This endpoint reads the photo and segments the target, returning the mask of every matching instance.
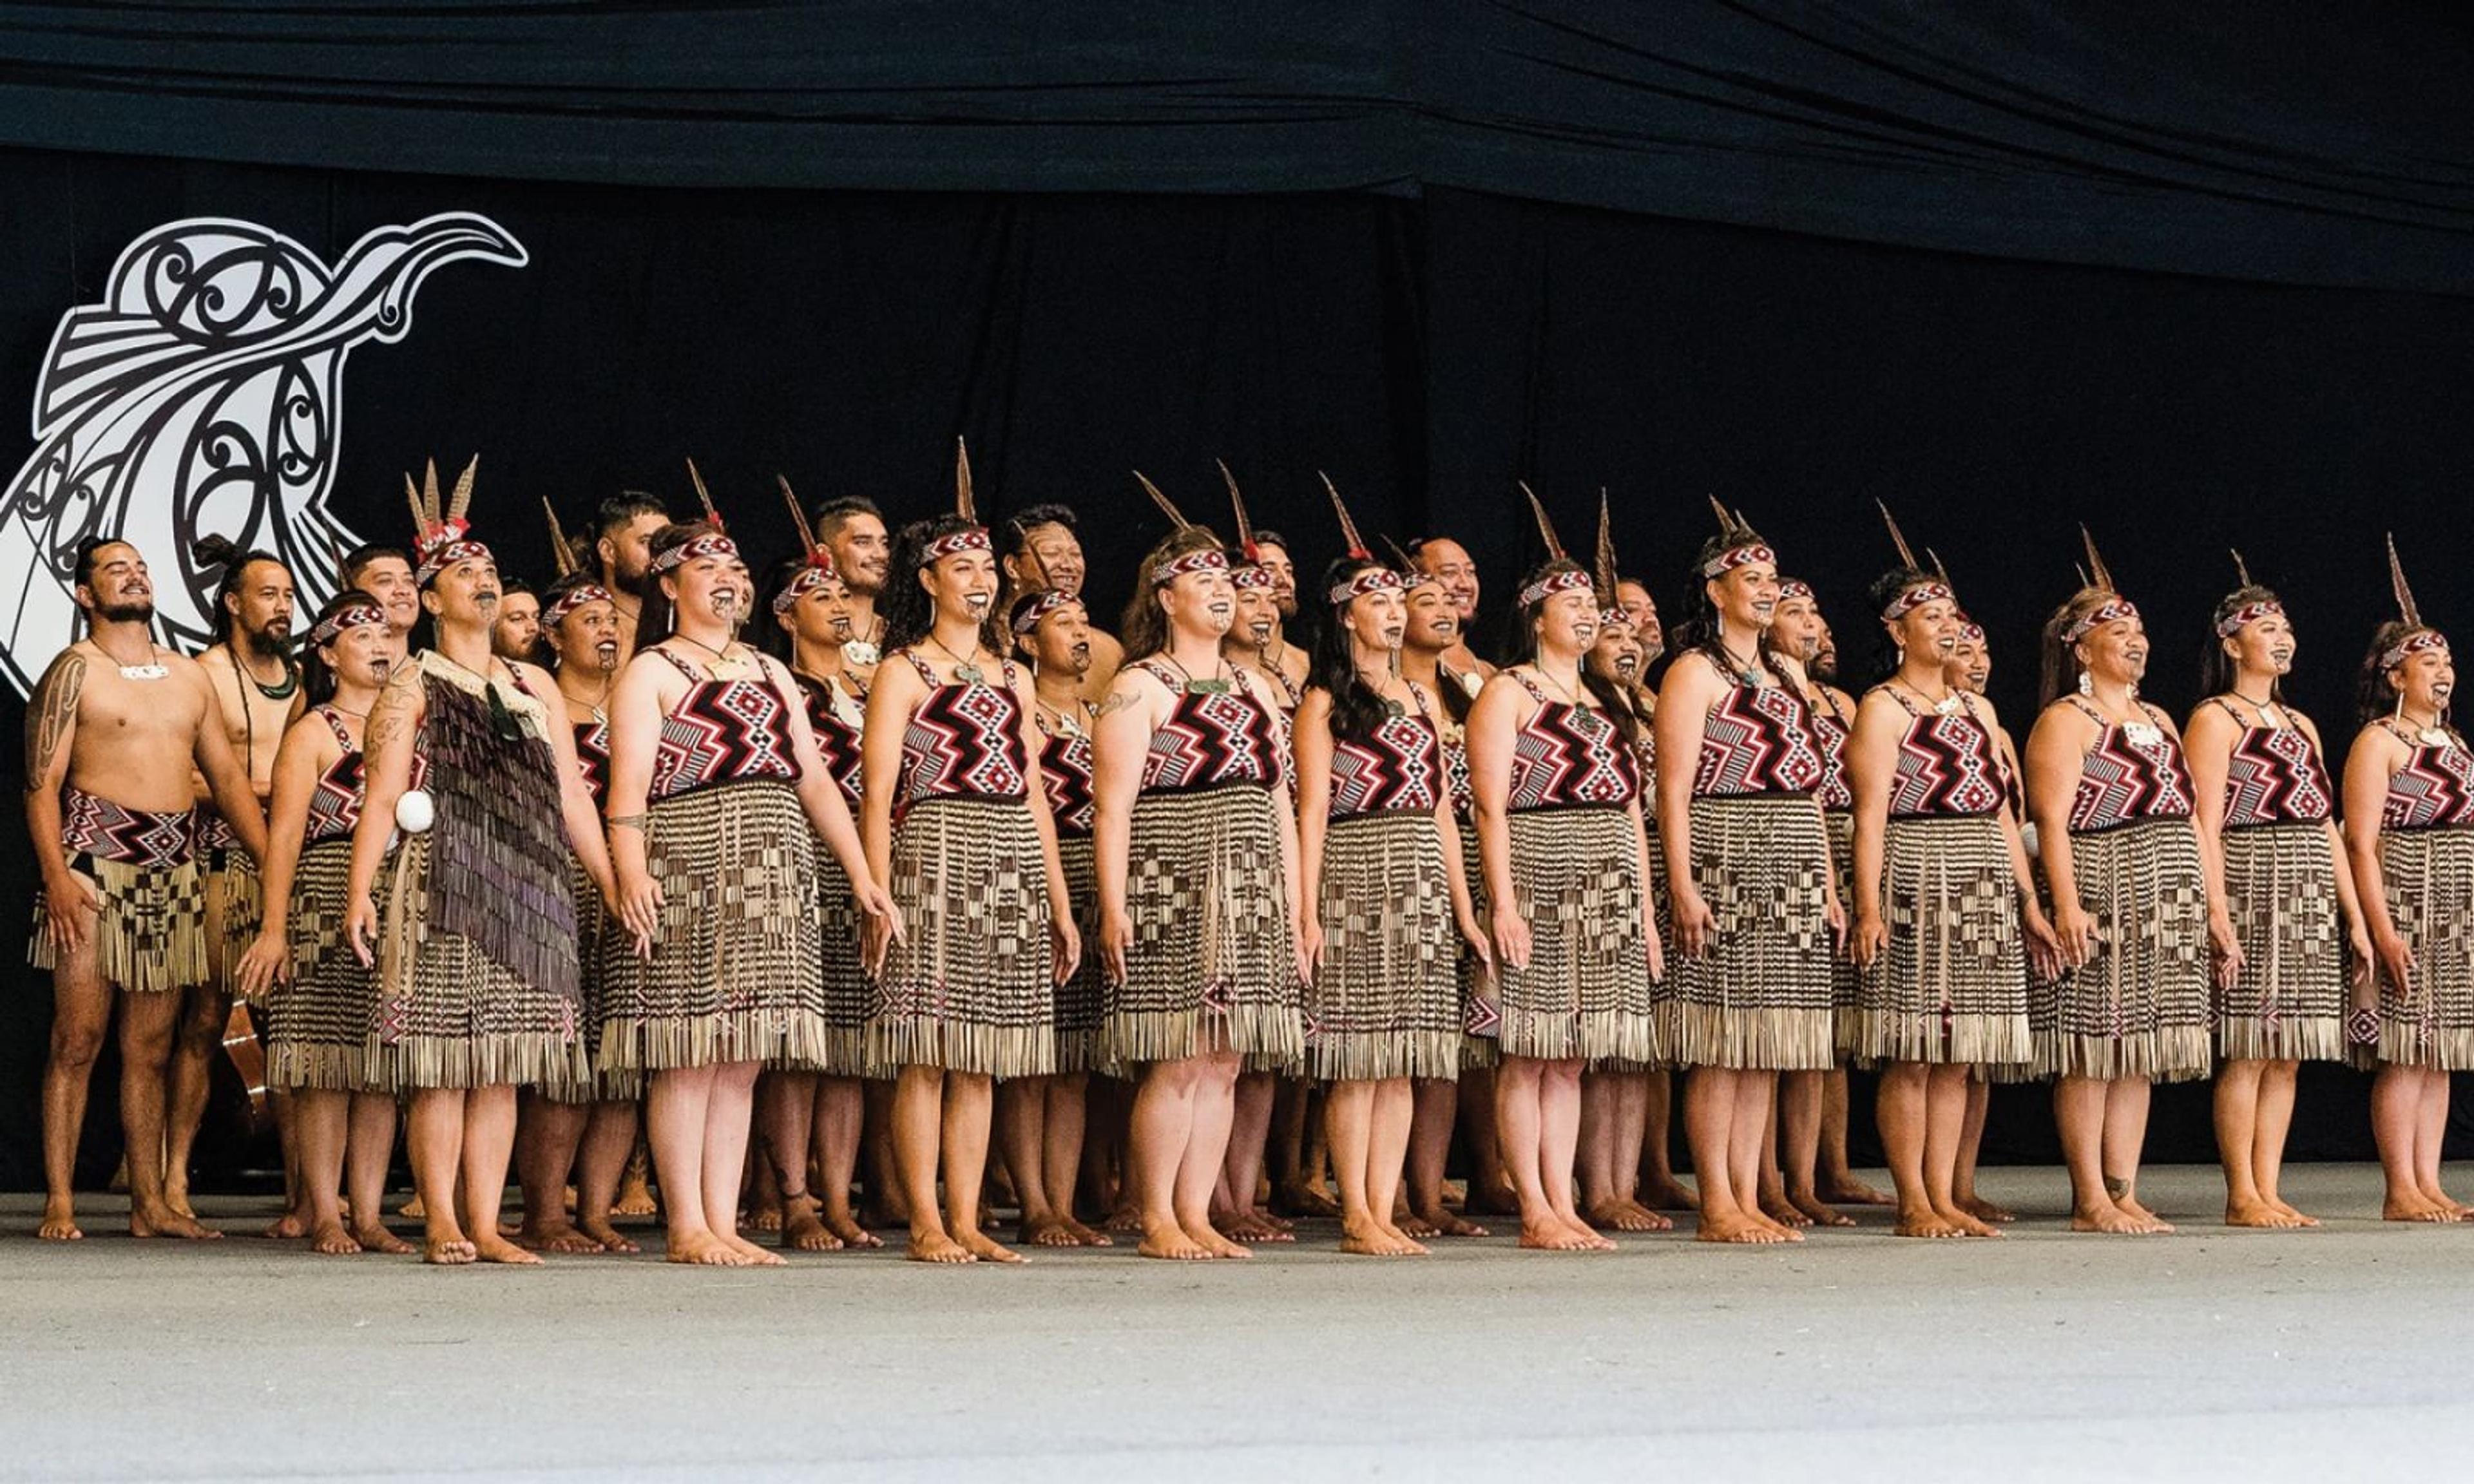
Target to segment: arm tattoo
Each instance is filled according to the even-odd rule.
[[[1131,691],[1114,689],[1093,706],[1094,719],[1134,706],[1137,699]]]
[[[408,727],[418,690],[418,671],[408,668],[390,681],[367,725],[365,752],[374,754],[398,740]]]
[[[31,791],[43,788],[61,741],[75,718],[80,702],[86,660],[83,656],[71,652],[63,654],[43,681],[36,705],[29,708],[27,721],[28,755],[27,788]]]

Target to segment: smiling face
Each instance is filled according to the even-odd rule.
[[[1603,624],[1587,656],[1586,663],[1589,671],[1627,688],[1638,682],[1644,663],[1644,650],[1629,625],[1607,625]]]
[[[1024,590],[1055,590],[1074,597],[1080,594],[1086,572],[1084,555],[1075,533],[1062,523],[1053,521],[1031,527],[1023,536],[1023,553],[1007,559],[1007,567],[1017,586]]]
[[[870,600],[882,591],[889,570],[890,545],[884,520],[866,512],[854,512],[841,516],[838,526],[827,541],[835,565],[854,595]]]
[[[1260,586],[1236,588],[1232,586],[1233,604],[1233,622],[1227,634],[1237,642],[1257,649],[1269,648],[1278,624],[1279,610],[1275,589]]]
[[[343,685],[372,692],[383,686],[394,662],[395,640],[384,626],[363,623],[345,628],[332,642],[320,647],[320,657]]]
[[[1259,544],[1259,565],[1272,577],[1276,614],[1283,619],[1295,618],[1298,610],[1296,572],[1288,552],[1279,545],[1268,542]]]
[[[855,637],[853,603],[847,586],[837,577],[821,577],[794,603],[789,615],[789,627],[796,640],[812,646],[837,648]]]
[[[1171,631],[1179,634],[1217,641],[1228,634],[1237,613],[1237,593],[1225,568],[1182,573],[1156,592]]]
[[[661,578],[661,589],[674,607],[674,628],[709,633],[716,625],[725,633],[737,622],[741,611],[741,582],[730,559],[716,554],[693,558]]]
[[[1025,645],[1041,676],[1059,676],[1079,682],[1089,673],[1092,661],[1091,630],[1086,611],[1079,602],[1071,602],[1043,616],[1031,634],[1028,635]]]
[[[1459,543],[1447,538],[1429,539],[1419,545],[1416,559],[1419,567],[1439,584],[1464,628],[1474,618],[1480,598],[1480,583],[1476,565],[1466,549]]]
[[[1353,648],[1361,658],[1395,655],[1403,645],[1408,622],[1406,606],[1398,589],[1386,589],[1355,595],[1337,615],[1349,634]]]
[[[1976,694],[1984,694],[1992,668],[1988,643],[1982,638],[1961,627],[1963,633],[1954,640],[1944,667],[1944,682],[1955,688]]]
[[[1799,660],[1810,661],[1818,652],[1824,626],[1815,600],[1803,596],[1775,598],[1769,624],[1771,643],[1781,652]]]
[[[1769,630],[1779,610],[1780,578],[1775,563],[1768,562],[1747,562],[1705,582],[1705,590],[1724,622],[1736,629]],[[1793,651],[1783,638],[1778,640],[1780,647]]]
[[[1598,636],[1600,620],[1594,593],[1587,587],[1575,587],[1551,594],[1538,604],[1531,620],[1540,655],[1555,654],[1578,658],[1589,651]]]
[[[1894,644],[1911,659],[1931,661],[1935,669],[1946,673],[1951,658],[1956,649],[1963,623],[1954,601],[1935,598],[1909,610],[1885,626]]]
[[[75,602],[103,619],[114,622],[147,622],[153,617],[152,586],[146,564],[133,546],[125,542],[110,542],[95,550],[89,577],[74,590]]]
[[[2292,625],[2283,611],[2272,611],[2250,621],[2231,635],[2219,640],[2225,652],[2241,670],[2282,678],[2290,675],[2295,649]]]
[[[408,633],[418,619],[421,610],[420,594],[413,568],[402,557],[389,554],[375,557],[360,568],[354,583],[355,586],[378,599],[387,615],[389,627],[399,636]]]
[[[2098,681],[2133,684],[2144,678],[2150,647],[2141,620],[2136,616],[2116,619],[2098,627],[2078,640],[2074,648],[2082,668]]]
[[[1432,582],[1419,585],[1408,594],[1405,604],[1406,622],[1403,642],[1406,649],[1439,655],[1458,644],[1463,625],[1454,600],[1441,585]]]
[[[965,550],[942,558],[919,571],[919,580],[936,614],[941,617],[964,614],[975,627],[983,624],[995,602],[1000,584],[996,558],[986,550]]]
[[[551,645],[561,669],[582,674],[608,675],[618,669],[619,626],[617,609],[611,601],[597,600],[568,612],[550,633]]]
[[[2406,706],[2419,712],[2437,714],[2445,710],[2453,694],[2454,676],[2453,659],[2445,645],[2408,656],[2389,672],[2389,682],[2397,691]]]

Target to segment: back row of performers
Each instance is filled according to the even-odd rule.
[[[1162,1257],[1231,1257],[1286,1232],[1254,1203],[1281,1087],[1320,1096],[1347,1252],[1417,1254],[1420,1236],[1476,1232],[1441,1194],[1458,1122],[1474,1209],[1516,1212],[1523,1246],[1586,1251],[1694,1197],[1705,1240],[1776,1243],[1872,1194],[1844,1172],[1845,1065],[1873,1066],[1901,1234],[1987,1236],[2007,1217],[1972,1189],[1987,1082],[2050,1077],[2079,1231],[2159,1233],[2136,1184],[2150,1083],[2214,1075],[2230,1223],[2310,1225],[2276,1190],[2299,1061],[2376,1063],[2373,1108],[2391,1219],[2464,1219],[2438,1181],[2450,1070],[2474,1065],[2474,758],[2447,722],[2451,656],[2395,576],[2400,613],[2369,644],[2340,809],[2316,726],[2279,699],[2296,640],[2277,598],[2246,578],[2217,606],[2202,702],[2183,729],[2137,694],[2150,654],[2139,612],[2098,562],[2044,628],[2045,703],[2021,759],[1984,693],[1989,650],[1942,574],[1906,555],[1865,594],[1886,678],[1851,698],[1812,593],[1733,512],[1690,560],[1675,657],[1650,691],[1661,620],[1601,535],[1594,568],[1554,554],[1520,581],[1501,670],[1469,653],[1477,570],[1448,538],[1378,559],[1337,509],[1347,553],[1304,591],[1323,611],[1311,657],[1287,639],[1298,586],[1278,536],[1224,540],[1174,508],[1112,638],[1089,623],[1072,514],[1049,505],[983,529],[960,469],[958,508],[893,535],[863,500],[792,512],[806,550],[757,586],[716,516],[679,524],[649,498],[612,501],[546,590],[519,599],[464,519],[473,470],[417,491],[414,547],[361,549],[292,658],[289,578],[272,558],[225,552],[221,641],[195,661],[153,644],[147,566],[125,541],[80,548],[74,588],[92,629],[48,669],[29,712],[29,818],[45,888],[35,951],[57,974],[45,1094],[48,1238],[76,1237],[70,1186],[88,1074],[118,1000],[133,1232],[206,1237],[180,1186],[224,984],[259,1003],[302,1231],[321,1251],[406,1250],[378,1220],[400,1106],[432,1261],[535,1261],[532,1249],[633,1251],[609,1219],[642,1106],[675,1261],[777,1263],[737,1230],[751,1130],[779,1192],[785,1246],[875,1244],[850,1207],[864,1129],[882,1209],[906,1212],[915,1258],[1012,1261],[980,1210],[993,1129],[1031,1243],[1103,1244],[1076,1198]],[[1681,1069],[1697,1193],[1666,1170],[1668,1076]],[[521,1241],[501,1238],[498,1205],[512,1157],[526,1201]]]

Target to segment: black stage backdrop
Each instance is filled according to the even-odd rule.
[[[2394,525],[2434,618],[2462,628],[2474,319],[2462,31],[2444,14],[2391,7],[2336,23],[2298,3],[2172,21],[2137,7],[2018,4],[1950,15],[1785,5],[1662,6],[1654,38],[1576,7],[1241,8],[1175,20],[1057,8],[729,7],[676,13],[657,7],[449,6],[351,12],[0,6],[0,386],[29,397],[53,324],[142,229],[191,214],[260,221],[330,257],[369,228],[456,208],[493,215],[530,250],[526,268],[454,265],[423,288],[402,344],[361,347],[347,370],[337,513],[365,536],[401,531],[400,471],[483,452],[476,510],[510,568],[546,576],[538,495],[574,518],[621,484],[689,499],[680,460],[693,454],[750,545],[788,549],[771,476],[922,514],[947,500],[951,439],[968,436],[990,511],[1062,498],[1082,508],[1101,606],[1160,524],[1125,471],[1140,467],[1203,518],[1221,517],[1212,457],[1225,457],[1310,567],[1338,544],[1313,473],[1327,468],[1370,529],[1460,534],[1481,556],[1494,604],[1538,552],[1510,487],[1531,478],[1577,542],[1607,485],[1622,551],[1671,607],[1711,491],[1743,507],[1830,604],[1851,661],[1870,649],[1858,593],[1888,557],[1873,497],[1941,552],[1997,645],[1996,697],[2016,730],[2033,714],[2035,627],[2071,586],[2076,520],[2089,522],[2157,638],[2150,694],[2180,712],[2230,543],[2288,596],[2303,636],[2296,698],[2342,738],[2354,667],[2387,599],[2378,533]],[[0,1188],[32,1187],[48,985],[24,969],[0,972]],[[2364,1083],[2335,1071],[2306,1078],[2296,1157],[2367,1156]],[[2166,1160],[2211,1157],[2204,1088],[2160,1090],[2150,1149]],[[2035,1089],[2003,1089],[1987,1156],[2051,1159],[2050,1121]],[[15,818],[0,823],[0,903],[26,900],[31,872]],[[109,1068],[98,1076],[87,1151],[109,1165]],[[22,964],[23,912],[0,925],[0,961]]]

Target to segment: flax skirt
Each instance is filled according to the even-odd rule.
[[[1715,919],[1713,938],[1701,956],[1686,958],[1671,945],[1660,1010],[1661,1042],[1667,1057],[1677,1065],[1753,1070],[1827,1070],[1835,1064],[1833,937],[1826,913],[1831,861],[1821,810],[1809,794],[1694,798],[1688,811],[1692,880]]]
[[[2409,993],[2401,993],[2383,977],[2378,1052],[2380,1062],[2454,1071],[2474,1068],[2474,828],[2437,828],[2412,831],[2383,831],[2379,841],[2387,910],[2415,960]]]
[[[99,908],[90,942],[98,971],[105,982],[130,993],[176,993],[207,981],[204,864],[194,858],[174,864],[143,866],[71,854],[71,870],[93,884]],[[28,949],[30,966],[46,970],[58,966],[47,935],[44,901],[37,892]]]
[[[1499,987],[1483,961],[1465,943],[1458,947],[1456,970],[1462,1015],[1462,1067],[1483,1068],[1496,1065],[1499,1054],[1500,1016]],[[1457,818],[1464,870],[1476,920],[1484,929],[1492,929],[1485,876],[1473,818]]]
[[[666,897],[649,960],[636,957],[625,934],[614,925],[605,935],[602,955],[601,1043],[596,1067],[603,1074],[641,1073],[757,1060],[814,1065],[823,1055],[825,1027],[813,830],[791,786],[780,779],[713,785],[651,803],[645,832],[646,867]]]
[[[1457,1078],[1462,1057],[1456,926],[1439,830],[1432,812],[1398,811],[1333,819],[1324,841],[1319,914],[1325,937],[1321,965],[1306,997],[1308,1067],[1319,1079]]]
[[[1530,930],[1531,949],[1526,967],[1500,966],[1500,1051],[1503,1056],[1649,1065],[1659,1059],[1646,940],[1642,931],[1643,881],[1635,830],[1627,811],[1603,806],[1516,811],[1507,821],[1516,909]]]
[[[2228,990],[2215,990],[2213,1009],[2217,1052],[2225,1059],[2347,1060],[2348,1049],[2343,1023],[2347,1006],[2346,945],[2337,893],[2338,865],[2325,823],[2277,825],[2226,830],[2222,837],[2227,902],[2244,961],[2238,981]]]
[[[287,920],[292,958],[291,981],[276,988],[266,1000],[267,1081],[272,1089],[338,1091],[390,1091],[370,1056],[370,1038],[378,1021],[379,996],[376,970],[361,966],[343,935],[343,922],[350,877],[351,838],[347,837],[305,846],[297,864]]]
[[[1225,1046],[1263,1065],[1298,1065],[1303,1061],[1303,1011],[1296,970],[1274,793],[1258,785],[1239,784],[1195,791],[1154,791],[1138,795],[1131,817],[1126,902],[1133,932],[1125,982],[1104,989],[1100,1041],[1104,1059],[1111,1066],[1180,1059]]]
[[[578,976],[588,1054],[596,1069],[600,1064],[603,967],[607,937],[613,929],[599,892],[579,861],[570,861],[570,880],[578,929]],[[643,1078],[638,1071],[597,1071],[589,1082],[570,1087],[545,1087],[544,1091],[554,1100],[574,1103],[631,1100],[643,1094]],[[630,945],[621,931],[619,951],[629,951]]]
[[[903,936],[892,947],[878,982],[869,1029],[872,1059],[887,1068],[918,1065],[1004,1077],[1050,1074],[1055,1070],[1055,1001],[1049,934],[1052,915],[1040,839],[1028,801],[938,797],[913,804],[894,829],[887,887],[900,915]]]
[[[879,1065],[873,1055],[868,1029],[875,991],[862,966],[861,935],[863,916],[858,909],[848,874],[837,857],[819,839],[814,850],[823,1017],[822,1052],[813,1064],[776,1063],[784,1068],[840,1077],[887,1077],[893,1069]]]
[[[1081,959],[1074,978],[1055,990],[1055,1066],[1060,1074],[1100,1069],[1099,1036],[1103,1003],[1103,972],[1098,946],[1099,908],[1092,837],[1059,834],[1058,843],[1060,863],[1081,944]]]
[[[373,1086],[401,1090],[472,1089],[513,1084],[567,1090],[586,1085],[592,1074],[578,1005],[554,991],[527,984],[464,936],[427,925],[430,839],[424,834],[411,837],[382,872],[381,918],[403,928],[386,932],[379,969],[380,999],[367,1053]]]
[[[2021,1065],[2031,1061],[2026,966],[2008,847],[1999,815],[1891,818],[1886,827],[1880,910],[1889,937],[1886,948],[1860,976],[1856,1004],[1840,1017],[1841,1050],[1862,1065],[1891,1062]]]
[[[1853,921],[1855,897],[1853,850],[1854,820],[1852,810],[1832,810],[1823,812],[1825,832],[1829,843],[1835,891],[1846,916]],[[1857,1005],[1860,989],[1858,972],[1850,955],[1834,952],[1831,958],[1833,1006],[1837,1021],[1843,1024],[1848,1014]]]
[[[2207,942],[2205,888],[2195,829],[2189,819],[2150,819],[2110,830],[2072,835],[2069,842],[2078,894],[2098,934],[2087,964],[2040,988],[2030,1011],[2039,1074],[2173,1081],[2206,1077],[2213,1068],[2212,1048],[2206,1025],[2211,977]]]

